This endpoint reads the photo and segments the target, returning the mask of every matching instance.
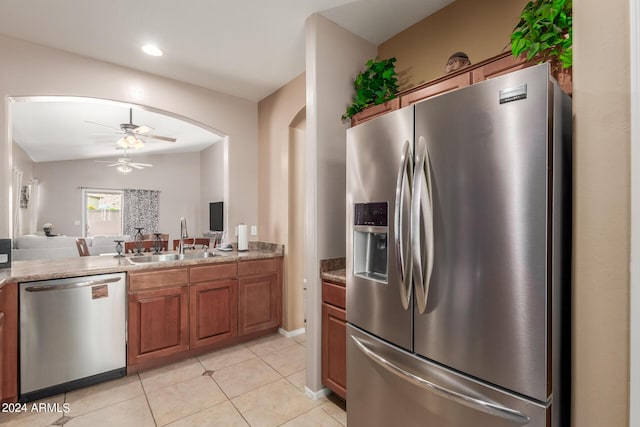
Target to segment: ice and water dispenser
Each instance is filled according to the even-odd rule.
[[[388,277],[388,202],[378,202],[374,203],[354,203],[353,248],[353,261],[354,275],[363,278],[380,282],[387,283]]]

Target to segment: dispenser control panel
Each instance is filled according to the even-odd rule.
[[[376,202],[374,203],[357,203],[353,206],[355,210],[354,215],[354,225],[380,226],[384,227],[388,226],[388,202]]]

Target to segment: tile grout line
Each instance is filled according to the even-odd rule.
[[[141,378],[139,372],[136,372],[135,376],[138,376],[138,380],[140,381],[141,387],[142,387],[146,402],[150,412],[155,426],[158,427],[158,423],[156,420],[155,416],[151,407],[147,393],[147,391]]]

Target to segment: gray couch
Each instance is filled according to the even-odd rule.
[[[27,235],[18,237],[13,240],[12,261],[24,260],[45,259],[54,259],[79,257],[79,255],[76,245],[76,237],[62,236],[55,236],[51,237],[36,235]],[[128,234],[121,236],[98,236],[86,238],[87,244],[91,255],[98,255],[108,253],[115,253],[115,245],[114,240],[122,240],[127,241],[132,240]]]

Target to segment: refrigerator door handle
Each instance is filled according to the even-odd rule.
[[[411,200],[413,171],[411,145],[409,141],[405,141],[397,177],[394,219],[394,240],[396,251],[396,260],[397,266],[400,276],[400,285],[401,301],[404,309],[408,311],[410,304],[412,290],[411,281],[412,276],[411,243],[410,237],[406,242],[403,237],[403,233],[405,226],[403,219],[405,211],[404,207],[405,201],[405,189],[408,189],[409,195],[409,200]]]
[[[350,336],[357,348],[364,353],[367,357],[386,370],[395,375],[410,382],[415,385],[422,388],[435,393],[442,397],[476,410],[522,425],[530,423],[530,417],[516,410],[494,403],[464,394],[437,384],[420,377],[397,366],[382,356],[376,353],[372,350],[360,339],[350,334]]]
[[[422,136],[417,140],[415,168],[413,180],[413,187],[411,221],[411,232],[413,239],[413,275],[416,288],[416,300],[420,314],[424,313],[426,309],[434,258],[433,209],[430,164],[426,139]],[[423,266],[423,257],[422,227],[424,227],[425,246],[426,254],[425,264]]]

